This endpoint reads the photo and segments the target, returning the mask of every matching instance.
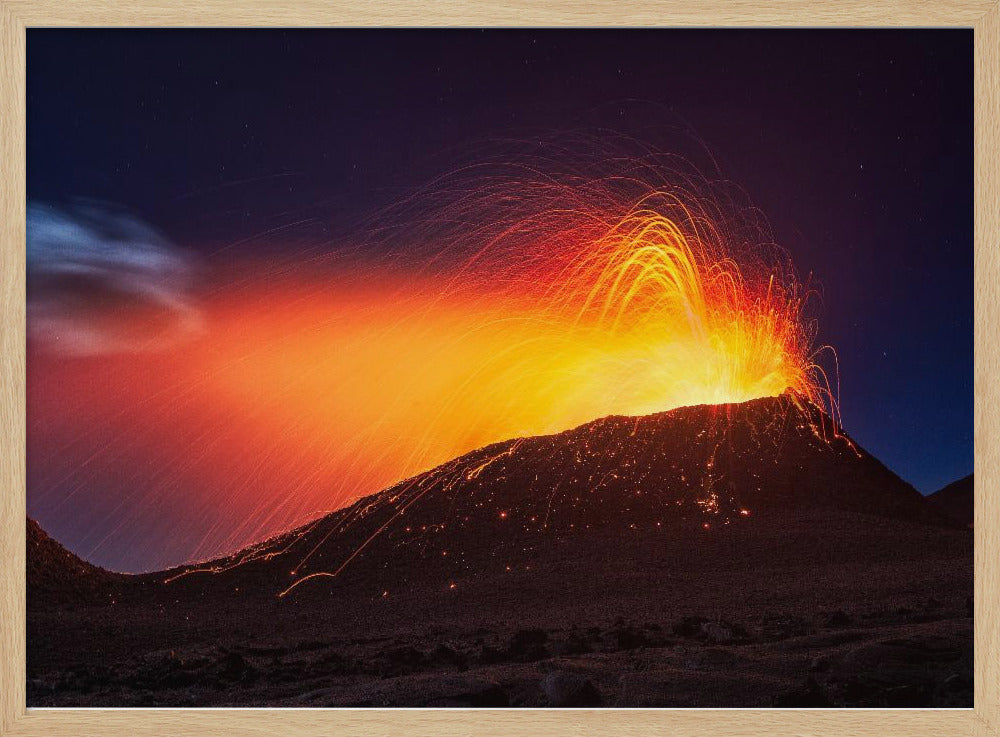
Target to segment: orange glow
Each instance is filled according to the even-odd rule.
[[[513,437],[560,431],[609,414],[640,415],[695,404],[737,402],[792,391],[811,401],[829,404],[830,393],[811,356],[811,332],[802,317],[805,295],[786,265],[769,261],[755,243],[735,242],[704,201],[655,188],[634,199],[541,210],[520,218],[499,220],[481,242],[468,233],[446,235],[406,269],[390,259],[325,266],[306,276],[301,266],[281,278],[233,280],[204,301],[204,334],[164,355],[108,357],[62,369],[66,395],[55,389],[60,379],[47,380],[48,394],[33,400],[36,438],[56,431],[81,386],[88,387],[86,411],[101,415],[102,441],[75,440],[88,471],[128,477],[128,444],[141,444],[168,469],[153,488],[136,489],[135,510],[120,512],[123,530],[135,517],[177,504],[195,519],[199,508],[215,510],[185,557],[203,558],[253,542],[483,445]],[[456,237],[464,242],[462,257],[431,266],[440,255],[455,250]],[[73,468],[43,470],[50,475],[79,473]]]
[[[800,319],[801,298],[773,273],[746,278],[735,263],[694,242],[673,221],[639,207],[599,237],[528,252],[524,263],[491,265],[461,282],[452,274],[385,277],[363,268],[324,283],[281,287],[221,307],[216,350],[194,369],[211,380],[219,397],[229,400],[240,417],[249,406],[272,426],[285,428],[283,440],[291,447],[317,449],[320,464],[367,477],[361,485],[365,493],[486,444],[518,436],[557,432],[608,414],[641,415],[687,405],[736,402],[793,391],[818,403],[822,398]]]

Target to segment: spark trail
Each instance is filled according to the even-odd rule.
[[[758,213],[732,187],[707,180],[682,162],[657,156],[609,158],[599,151],[562,168],[553,158],[523,157],[461,168],[372,217],[352,248],[293,266],[254,262],[204,300],[205,330],[200,337],[159,356],[93,359],[62,378],[62,388],[33,404],[36,437],[45,436],[44,404],[72,421],[103,425],[101,434],[46,446],[67,460],[35,471],[34,486],[96,485],[109,478],[133,478],[128,498],[110,509],[105,529],[143,542],[170,498],[178,513],[164,563],[206,558],[249,544],[473,450],[509,438],[558,432],[607,415],[646,415],[682,406],[729,403],[790,393],[835,413],[834,394],[814,351],[815,327],[805,313],[813,293],[799,282],[786,255],[774,245]],[[82,384],[92,387],[85,407],[71,396]],[[61,367],[53,364],[50,381],[35,382],[53,388]],[[142,493],[143,473],[156,481]]]

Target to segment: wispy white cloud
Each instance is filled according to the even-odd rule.
[[[65,209],[29,202],[27,212],[28,335],[51,349],[80,354],[131,351],[158,350],[198,331],[201,321],[193,296],[197,264],[192,255],[172,245],[160,233],[131,214],[106,205],[87,202]]]

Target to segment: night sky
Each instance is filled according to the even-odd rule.
[[[823,285],[818,341],[836,347],[840,371],[840,404],[844,426],[865,448],[926,494],[973,470],[973,116],[972,31],[355,31],[107,31],[31,29],[27,49],[28,201],[61,205],[84,197],[112,203],[134,213],[186,248],[201,250],[208,261],[267,247],[266,233],[312,245],[329,243],[376,207],[383,206],[439,172],[453,153],[496,138],[550,136],[569,129],[611,129],[669,149],[683,135],[703,143],[725,176],[739,183],[765,215],[802,275],[811,274]]]

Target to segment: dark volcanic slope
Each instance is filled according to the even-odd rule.
[[[974,477],[971,475],[956,481],[935,492],[927,497],[929,502],[944,515],[964,525],[972,526],[974,515]]]
[[[278,592],[314,573],[337,573],[340,580],[367,581],[374,588],[420,579],[439,579],[500,571],[544,554],[548,542],[600,530],[649,530],[680,524],[699,534],[723,526],[742,524],[761,513],[834,510],[918,521],[942,522],[920,494],[843,435],[835,437],[830,419],[811,404],[804,410],[788,395],[737,404],[691,407],[639,418],[607,417],[556,435],[515,439],[479,449],[361,501],[296,532],[209,566],[217,571],[244,562],[224,576],[185,575],[170,586],[212,585],[203,579],[222,578],[228,588],[244,583]],[[296,594],[332,581],[324,574],[296,587]]]
[[[35,521],[28,519],[26,534],[26,560],[27,604],[29,608],[100,603],[110,600],[118,589],[124,577],[89,564],[71,553],[45,533]]]

